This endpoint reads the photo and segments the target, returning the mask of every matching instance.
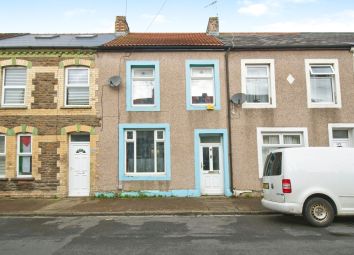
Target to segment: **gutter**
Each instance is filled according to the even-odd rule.
[[[228,156],[229,160],[229,164],[230,184],[231,191],[233,194],[233,173],[232,146],[232,142],[231,121],[231,112],[230,107],[231,109],[230,90],[229,67],[229,55],[231,48],[232,47],[228,47],[226,50],[224,55],[225,59],[225,67],[226,87],[227,107],[227,117],[228,135],[228,139],[229,154]]]

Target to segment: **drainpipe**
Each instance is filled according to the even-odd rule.
[[[224,56],[225,58],[225,72],[226,82],[227,112],[227,116],[228,134],[228,138],[229,156],[228,154],[229,160],[229,164],[230,184],[231,191],[233,194],[233,178],[232,149],[232,138],[231,133],[232,135],[231,128],[231,109],[230,111],[231,106],[230,93],[229,74],[229,55],[231,48],[232,47],[228,47],[226,51]]]

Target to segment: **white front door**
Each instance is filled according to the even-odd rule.
[[[224,180],[223,157],[223,153],[221,143],[200,143],[200,161],[201,183],[201,195],[224,195]]]
[[[69,196],[89,196],[90,192],[90,146],[89,142],[70,142],[69,159]]]

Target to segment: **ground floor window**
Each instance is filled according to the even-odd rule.
[[[165,173],[165,156],[164,149],[165,145],[164,138],[164,130],[125,130],[126,146],[126,158],[125,163],[126,169],[126,173]]]
[[[152,181],[156,177],[158,179],[170,177],[169,146],[169,126],[166,124],[120,124],[120,174],[124,174],[119,178],[130,177],[152,177]]]
[[[0,133],[0,177],[4,177],[5,176],[6,158],[6,148],[5,135],[1,135]]]
[[[333,124],[329,124],[329,145],[332,147],[354,147],[354,122],[353,124],[349,123],[339,124],[341,123],[337,123]]]
[[[269,153],[275,150],[283,148],[308,146],[307,137],[307,130],[302,128],[259,128],[257,129],[258,151],[259,173],[260,178],[262,176],[264,163]]]
[[[28,134],[20,134],[22,135],[18,135],[17,146],[17,172],[19,177],[24,177],[33,175],[32,174],[32,136]]]

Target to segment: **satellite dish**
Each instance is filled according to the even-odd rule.
[[[238,94],[234,94],[231,98],[231,102],[235,104],[239,105],[243,104],[246,100],[246,95],[243,93],[236,93]]]
[[[120,85],[121,81],[121,77],[119,76],[111,76],[113,77],[109,78],[108,82],[110,87],[115,88],[113,87],[118,87]]]

